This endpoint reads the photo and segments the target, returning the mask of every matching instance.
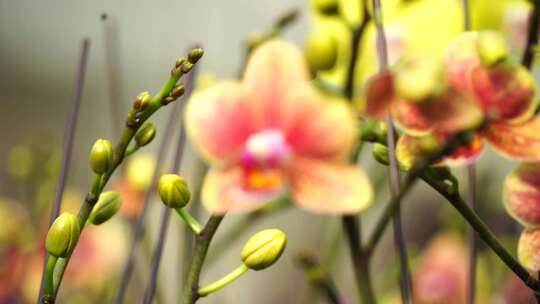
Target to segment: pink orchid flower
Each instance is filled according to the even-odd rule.
[[[202,190],[202,201],[207,209],[216,213],[250,211],[289,192],[297,205],[308,210],[320,213],[351,214],[361,211],[371,203],[373,193],[369,179],[359,168],[347,162],[351,152],[356,143],[357,123],[353,113],[345,102],[322,95],[310,84],[308,70],[301,51],[289,43],[279,40],[272,40],[258,47],[250,57],[242,81],[225,81],[194,94],[187,105],[185,116],[188,135],[212,166],[205,179]]]

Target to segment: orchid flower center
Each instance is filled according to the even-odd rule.
[[[271,129],[259,132],[252,135],[247,139],[243,153],[242,153],[240,162],[246,175],[246,187],[257,190],[274,190],[278,188],[282,185],[284,174],[284,170],[291,159],[292,153],[291,149],[281,131]]]

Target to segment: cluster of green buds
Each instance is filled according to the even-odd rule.
[[[91,149],[90,156],[90,166],[94,173],[101,175],[105,173],[110,170],[113,165],[113,150],[111,142],[105,139],[98,139],[94,144]]]
[[[51,256],[58,257],[66,257],[71,254],[77,243],[80,233],[80,227],[78,218],[73,214],[65,212],[61,214],[52,224],[46,236],[46,247],[47,251]]]
[[[99,225],[107,221],[113,217],[119,210],[122,204],[122,199],[120,193],[113,191],[108,191],[102,193],[99,197],[98,201],[94,206],[88,218],[88,222],[95,225]]]

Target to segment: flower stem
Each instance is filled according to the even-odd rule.
[[[200,296],[198,292],[200,275],[203,265],[205,261],[210,244],[220,224],[223,219],[224,215],[212,215],[207,222],[200,234],[196,235],[195,253],[192,262],[182,300],[182,304],[193,304],[198,300]]]
[[[240,277],[250,269],[244,264],[242,264],[230,273],[222,278],[214,282],[199,289],[198,293],[200,297],[204,297],[221,289],[230,284]]]
[[[540,0],[533,0],[533,10],[532,15],[529,22],[527,41],[524,51],[522,59],[522,63],[526,68],[530,69],[534,60],[534,47],[538,45],[539,36],[540,18]]]
[[[90,43],[90,39],[84,39],[82,42],[79,63],[77,68],[77,72],[73,95],[70,101],[70,109],[64,131],[63,149],[61,167],[57,185],[56,187],[52,210],[49,221],[49,228],[59,215],[63,196],[71,162],[74,138],[77,124],[77,120],[81,102],[82,92],[88,58]],[[45,276],[49,258],[48,254],[46,251],[44,260],[43,271],[38,299],[38,304],[40,303],[45,282]]]
[[[166,240],[166,234],[168,229],[171,209],[163,205],[163,213],[160,224],[158,240],[154,249],[154,253],[152,261],[149,283],[145,292],[143,303],[148,304],[152,303],[157,283],[157,278],[163,250]],[[186,130],[181,121],[172,167],[170,172],[177,173],[180,169],[184,151],[185,150],[186,134]],[[187,100],[191,94],[193,90],[197,67],[195,65],[187,81],[187,86],[188,92],[184,95],[183,100]],[[174,84],[169,87],[174,87]]]
[[[54,296],[55,298],[54,289],[54,279],[53,281],[54,273],[54,268],[58,260],[58,257],[54,256],[49,256],[47,262],[45,274],[44,299],[45,298],[44,302],[49,303],[54,303]]]
[[[346,233],[347,240],[349,244],[349,250],[353,264],[353,268],[357,283],[358,286],[359,296],[363,303],[369,304],[376,303],[376,300],[371,282],[369,263],[369,255],[366,251],[362,249],[362,242],[359,221],[356,216],[344,216],[342,219],[343,227]]]
[[[393,222],[394,242],[397,252],[400,268],[400,276],[399,281],[402,303],[407,304],[410,302],[411,278],[408,262],[408,257],[402,225],[400,207],[399,201],[393,217]],[[389,166],[389,186],[392,197],[398,196],[400,184],[399,170],[395,150],[395,144],[397,140],[393,122],[391,115],[388,115],[386,121],[388,130],[387,135]],[[388,59],[386,39],[382,19],[382,12],[380,0],[373,0],[374,21],[377,29],[377,46],[379,62],[379,72],[384,73],[387,69]]]
[[[477,247],[476,236],[473,229],[469,227],[468,235],[469,251],[469,260],[468,283],[468,290],[467,297],[468,299],[467,303],[471,304],[475,304],[476,294],[476,276],[477,254]],[[475,209],[476,201],[476,171],[475,164],[469,164],[467,167],[467,179],[468,183],[467,192],[467,200],[470,207],[473,211]]]
[[[530,275],[528,271],[506,250],[487,226],[478,216],[466,203],[460,196],[458,191],[451,191],[448,184],[434,177],[429,172],[422,175],[422,179],[440,194],[448,200],[452,205],[463,217],[476,232],[479,237],[483,240],[512,271],[528,286],[533,290],[537,292],[540,291],[540,284],[537,279]]]
[[[175,209],[177,213],[191,230],[197,235],[201,232],[202,228],[201,224],[184,208],[177,208]]]

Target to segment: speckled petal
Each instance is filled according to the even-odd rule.
[[[508,213],[514,218],[522,224],[529,227],[536,227],[540,226],[540,163],[523,163],[516,169],[509,174],[504,181],[503,196],[504,205]]]
[[[531,271],[538,272],[540,269],[540,229],[536,228],[530,228],[524,230],[521,234],[518,245],[518,259],[521,264],[526,268]]]
[[[525,161],[540,161],[540,118],[536,117],[523,124],[515,126],[502,123],[492,123],[487,130],[482,132],[483,136],[491,143],[494,149],[503,155],[513,159]]]
[[[504,121],[507,123],[519,124],[528,120],[532,117],[537,106],[537,102],[535,98],[536,92],[536,85],[533,77],[528,70],[520,66],[497,66],[495,67],[477,67],[472,71],[471,82],[474,92],[479,103],[489,117],[493,120]]]
[[[259,112],[250,94],[239,82],[223,82],[204,90],[195,93],[189,101],[185,110],[185,121],[188,135],[203,155],[211,161],[221,165],[233,163],[238,159],[244,144],[248,137],[259,129],[260,123]]]
[[[369,207],[373,199],[373,190],[369,179],[361,169],[355,166],[338,163],[332,163],[306,158],[295,158],[290,177],[292,196],[297,205],[307,210],[317,213],[344,214],[355,214]]]
[[[280,196],[284,192],[280,189],[282,188],[268,191],[258,191],[246,188],[247,181],[244,170],[239,167],[225,169],[211,169],[207,174],[203,183],[201,195],[202,202],[208,211],[215,213],[222,214],[230,212],[246,212],[254,210],[272,201]]]
[[[300,49],[290,43],[278,39],[274,39],[261,45],[253,52],[248,61],[243,79],[243,83],[251,90],[255,97],[254,101],[258,104],[264,114],[263,118],[265,127],[272,128],[281,129],[283,122],[283,114],[287,109],[288,105],[285,96],[299,85],[309,80],[309,72],[303,55]]]

